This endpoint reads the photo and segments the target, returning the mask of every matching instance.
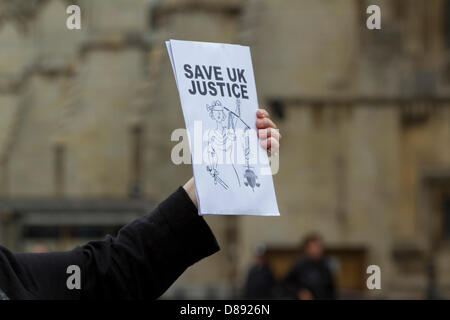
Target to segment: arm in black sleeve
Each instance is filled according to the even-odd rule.
[[[157,298],[190,266],[201,259],[218,251],[219,247],[211,231],[202,217],[198,216],[196,208],[184,190],[180,188],[148,215],[132,222],[121,229],[116,237],[107,236],[103,241],[93,241],[70,252],[41,254],[12,254],[8,250],[0,248],[0,287],[10,298],[63,299],[106,299],[110,298],[133,299]],[[82,289],[68,290],[66,284],[67,277],[66,270],[69,265],[80,265],[82,276]]]
[[[85,266],[85,298],[130,298],[134,299],[157,298],[191,265],[205,257],[214,253],[219,249],[216,241],[211,231],[202,217],[198,216],[197,210],[185,191],[180,187],[176,192],[158,206],[150,215],[132,222],[120,230],[116,238],[109,237],[103,241],[90,243],[83,247]]]
[[[82,262],[82,255],[76,250],[65,252],[41,253],[13,253],[0,245],[0,290],[3,291],[2,298],[15,299],[79,299],[81,295],[80,290],[69,290],[66,285],[69,274],[66,273],[68,267],[72,265],[76,265],[80,266]]]

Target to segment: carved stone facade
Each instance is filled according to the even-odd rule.
[[[169,38],[205,41],[241,43],[251,46],[260,104],[270,109],[283,135],[280,172],[274,177],[281,217],[206,217],[222,247],[222,251],[189,269],[168,292],[168,296],[209,297],[227,297],[243,283],[255,243],[265,243],[273,255],[273,263],[281,272],[287,267],[281,256],[293,250],[302,236],[311,231],[320,232],[336,257],[341,259],[339,281],[342,288],[359,288],[358,294],[405,298],[424,298],[430,283],[429,268],[433,266],[439,293],[448,299],[450,292],[450,269],[446,223],[450,216],[450,159],[450,50],[449,5],[447,0],[246,0],[173,0],[151,1],[138,0],[18,1],[0,2],[0,193],[1,241],[14,249],[23,249],[21,226],[32,218],[20,219],[26,201],[50,201],[65,213],[63,199],[76,199],[88,208],[101,199],[116,199],[124,210],[140,214],[133,199],[157,203],[192,175],[190,166],[175,166],[171,161],[171,131],[184,125],[175,84],[164,42]],[[378,264],[382,271],[382,290],[375,293],[364,290],[365,266]],[[82,30],[70,31],[65,27],[66,5],[77,2],[82,9]],[[382,10],[382,31],[370,31],[365,28],[366,6],[378,3]],[[356,279],[349,279],[349,274],[357,274]]]

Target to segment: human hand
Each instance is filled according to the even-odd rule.
[[[268,112],[264,109],[257,109],[257,115],[256,126],[258,130],[258,135],[261,145],[264,149],[268,151],[268,155],[274,154],[274,155],[278,153],[279,149],[279,142],[282,137],[277,128],[276,124],[271,120]]]

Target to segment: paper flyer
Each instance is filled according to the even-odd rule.
[[[258,107],[258,101],[250,50],[248,46],[216,43],[171,40],[166,43],[180,97],[181,104],[188,134],[200,215],[211,214],[278,216],[279,212],[267,152],[259,145],[256,128],[256,111]]]

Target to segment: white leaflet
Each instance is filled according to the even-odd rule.
[[[258,107],[258,101],[250,51],[249,47],[237,45],[171,40],[166,43],[178,89],[188,134],[200,215],[209,214],[278,216],[279,212],[272,179],[267,153],[259,144],[256,129],[256,111]]]

